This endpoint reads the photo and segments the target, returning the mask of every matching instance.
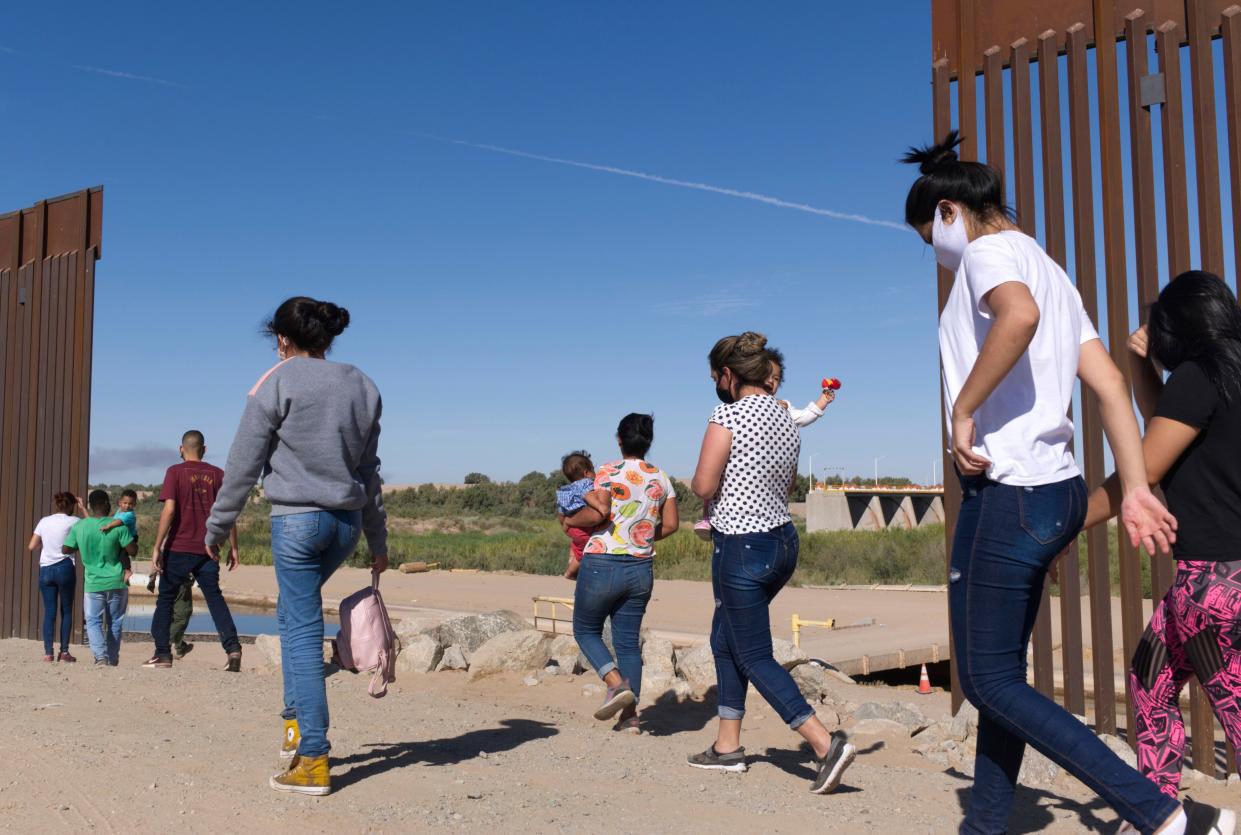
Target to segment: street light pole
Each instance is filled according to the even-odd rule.
[[[879,486],[878,471],[878,463],[886,457],[881,456],[874,459],[874,486],[877,490]]]

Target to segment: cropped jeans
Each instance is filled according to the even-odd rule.
[[[640,697],[643,668],[639,637],[642,621],[653,590],[653,559],[629,555],[589,554],[584,555],[576,583],[573,613],[574,637],[582,652],[601,678],[616,668],[636,697]],[[602,638],[604,620],[611,617],[612,639],[616,654],[615,660]]]
[[[767,532],[727,535],[716,531],[713,536],[712,579],[715,607],[710,640],[716,666],[718,715],[722,719],[740,720],[744,715],[747,687],[750,682],[793,730],[815,715],[788,671],[774,659],[770,621],[769,604],[794,574],[800,546],[796,529],[791,522]]]
[[[284,697],[283,719],[297,719],[300,736],[298,755],[305,757],[326,756],[330,749],[327,734],[329,722],[323,659],[324,626],[321,587],[354,551],[361,533],[361,511],[319,510],[310,512],[271,517],[271,544],[278,586],[277,617],[280,636]]]
[[[1084,783],[1142,833],[1153,833],[1177,808],[1178,804],[1111,751],[1088,727],[1027,683],[1027,651],[1049,563],[1076,537],[1085,518],[1087,495],[1082,478],[1033,487],[1003,485],[981,477],[961,477],[963,499],[954,538],[949,579],[949,602],[955,656],[962,693],[980,711],[974,782],[961,833],[1006,833],[1017,779],[1027,743]]]
[[[60,615],[60,652],[67,652],[71,635],[73,598],[76,586],[76,569],[73,559],[65,558],[51,565],[39,567],[39,585],[44,609],[42,634],[46,656],[53,654],[55,627],[57,611]]]
[[[127,610],[128,598],[128,587],[99,592],[85,592],[84,597],[84,616],[88,641],[96,663],[103,661],[112,666],[117,666],[119,662],[119,647],[121,643],[124,617]]]

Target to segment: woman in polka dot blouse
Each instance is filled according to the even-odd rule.
[[[691,489],[711,506],[710,521],[713,532],[712,580],[716,606],[710,639],[716,665],[719,724],[715,743],[704,752],[689,757],[690,766],[743,772],[748,768],[740,739],[747,687],[751,683],[791,728],[799,732],[813,748],[818,770],[810,790],[821,795],[833,791],[857,752],[842,734],[829,734],[789,674],[773,657],[769,605],[796,569],[799,541],[788,510],[788,495],[796,477],[800,447],[799,431],[788,413],[766,386],[772,367],[764,335],[748,332],[717,341],[709,356],[712,379],[721,404],[710,417]]]

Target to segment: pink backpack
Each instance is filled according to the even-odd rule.
[[[395,681],[395,662],[402,646],[394,631],[378,588],[379,573],[372,573],[372,585],[355,593],[344,599],[339,607],[340,627],[338,635],[333,641],[333,663],[354,673],[365,671],[374,673],[367,692],[378,699],[386,694],[387,684]]]

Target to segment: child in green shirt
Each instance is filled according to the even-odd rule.
[[[124,617],[128,601],[128,581],[132,572],[130,559],[137,551],[137,543],[125,525],[110,526],[107,519],[111,511],[110,498],[104,490],[94,490],[88,495],[87,506],[89,516],[75,524],[66,537],[62,550],[66,554],[79,554],[84,570],[84,605],[87,634],[96,665],[117,666]],[[105,633],[104,614],[109,618]]]

